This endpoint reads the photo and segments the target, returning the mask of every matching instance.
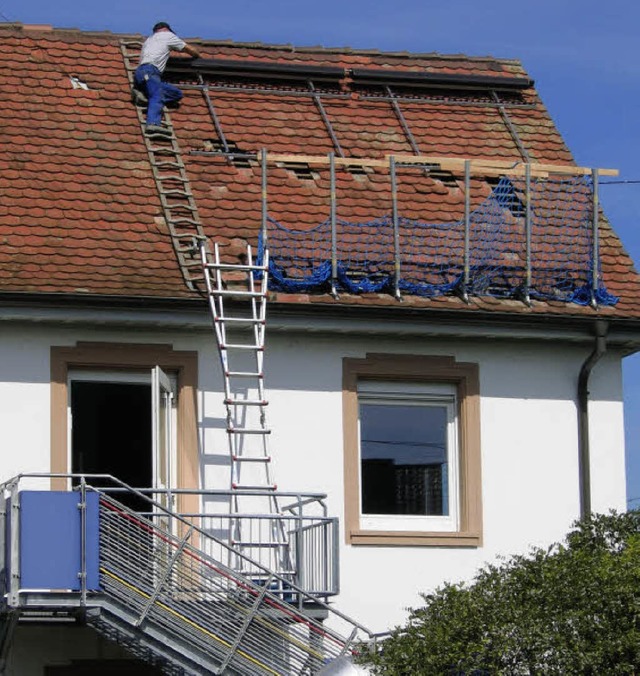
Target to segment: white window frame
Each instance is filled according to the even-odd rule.
[[[444,547],[482,547],[482,532],[483,528],[480,409],[481,405],[480,386],[480,368],[478,363],[459,361],[452,355],[421,355],[402,353],[367,353],[362,356],[347,356],[343,358],[343,425],[344,459],[343,475],[344,483],[344,534],[346,544],[357,546]],[[364,528],[361,521],[360,478],[360,448],[358,434],[359,407],[358,398],[358,385],[364,381],[379,382],[397,382],[427,386],[445,384],[455,387],[457,405],[459,462],[458,481],[458,527],[447,531],[414,528],[387,530]]]
[[[457,412],[458,406],[455,386],[450,384],[432,383],[398,382],[367,380],[358,381],[358,405],[369,403],[426,407],[430,406],[445,407],[447,418],[446,440],[447,444],[447,481],[448,515],[376,515],[362,513],[362,496],[363,480],[360,461],[359,487],[360,521],[361,527],[366,530],[451,532],[459,529],[459,437]],[[361,452],[361,423],[358,419],[358,447]]]

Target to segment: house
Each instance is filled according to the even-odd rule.
[[[196,41],[202,60],[173,59],[166,73],[186,94],[179,108],[168,112],[169,140],[143,136],[143,111],[130,102],[130,77],[141,37],[5,23],[0,29],[3,150],[0,162],[0,378],[5,598],[1,658],[8,674],[144,673],[130,653],[169,673],[313,673],[369,632],[382,632],[403,620],[407,608],[444,581],[469,579],[482,563],[558,539],[580,514],[626,506],[621,361],[640,347],[640,279],[597,202],[598,180],[610,171],[577,166],[520,62],[505,59]],[[231,321],[248,308],[239,322],[257,342],[234,343]],[[235,368],[226,361],[234,350],[246,353]]]

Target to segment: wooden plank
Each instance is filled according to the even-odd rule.
[[[275,154],[267,154],[267,161],[270,163],[305,163],[310,165],[329,164],[329,157],[323,155],[319,156],[311,155]],[[365,166],[389,168],[389,159],[359,158],[350,158],[334,157],[335,165],[346,166]]]
[[[496,160],[477,158],[469,159],[472,175],[481,176],[511,175],[518,176],[525,175],[526,163],[520,161]],[[397,164],[435,165],[442,170],[462,173],[467,158],[434,156],[394,155]],[[591,175],[594,168],[576,166],[534,162],[530,164],[532,177],[547,177],[551,175]],[[267,154],[267,162],[272,163],[303,163],[311,165],[322,165],[329,164],[329,157],[323,155]],[[334,157],[336,166],[356,166],[384,168],[389,168],[391,155],[386,155],[384,159],[364,158],[351,158]],[[602,176],[619,176],[618,169],[598,168],[598,174]]]

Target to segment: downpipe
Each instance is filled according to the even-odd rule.
[[[606,338],[609,323],[599,320],[595,324],[595,345],[593,350],[582,365],[578,379],[578,436],[579,470],[580,518],[584,519],[591,514],[591,487],[589,419],[588,409],[589,399],[589,378],[594,367],[607,351]]]

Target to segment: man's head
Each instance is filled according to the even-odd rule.
[[[153,33],[157,32],[161,30],[167,30],[172,32],[172,30],[170,26],[167,22],[161,21],[162,22],[157,22],[153,27]]]

